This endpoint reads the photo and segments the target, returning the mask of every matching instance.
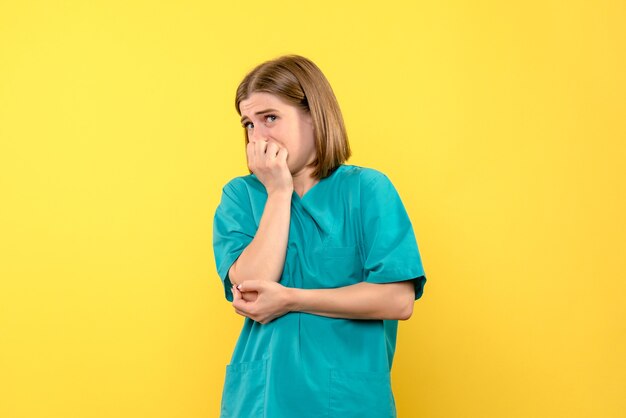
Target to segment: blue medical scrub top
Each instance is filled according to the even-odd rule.
[[[221,418],[351,418],[389,418],[397,415],[391,386],[390,375],[395,350],[398,320],[362,320],[335,318],[301,312],[290,312],[264,325],[246,317],[226,372],[221,403]],[[290,228],[285,264],[279,283],[285,286],[305,289],[336,288],[361,282],[384,283],[414,280],[416,301],[421,297],[426,279],[411,222],[396,190],[386,175],[374,169],[351,165],[342,165],[313,186],[302,198],[294,191],[292,196]],[[225,185],[214,219],[213,243],[217,271],[223,282],[226,300],[233,301],[228,270],[255,235],[267,200],[266,190],[255,174],[235,178]]]

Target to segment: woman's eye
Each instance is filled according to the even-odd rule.
[[[264,117],[266,118],[275,118],[271,121],[274,121],[277,117],[275,115],[269,114]],[[248,125],[252,125],[253,128],[253,126],[252,122],[247,122],[242,125],[242,126],[247,129],[248,129]]]

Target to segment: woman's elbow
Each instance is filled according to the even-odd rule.
[[[236,285],[240,284],[239,279],[235,270],[236,260],[231,266],[227,274],[228,278],[231,283],[232,284],[236,286]]]
[[[408,320],[412,316],[414,304],[415,297],[415,293],[414,286],[412,281],[407,281],[409,282],[403,283],[402,291],[398,292],[398,301],[397,306],[398,310],[397,315],[397,319],[402,320]]]
[[[413,310],[413,305],[415,304],[411,300],[409,304],[405,301],[401,306],[400,311],[398,314],[398,318],[396,319],[403,320],[407,320],[412,316]]]
[[[382,284],[376,284],[376,286],[384,286],[387,292],[378,292],[384,304],[382,308],[383,312],[378,312],[384,314],[381,319],[396,320],[407,320],[412,316],[415,297],[415,291],[413,281],[404,281],[400,282],[394,282]]]
[[[245,269],[245,266],[238,266],[238,260],[236,260],[231,266],[229,270],[228,275],[230,282],[235,285],[240,284],[248,280],[263,280],[279,282],[280,276],[275,277],[264,271],[260,270],[255,270],[253,275],[252,273]]]

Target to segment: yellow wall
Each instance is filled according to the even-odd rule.
[[[217,6],[208,2],[72,1],[64,2],[2,1],[0,9],[0,417],[81,417],[217,417],[224,373],[243,320],[226,301],[215,268],[211,244],[212,217],[224,182],[247,172],[233,95],[238,82],[257,63],[289,52],[312,58],[328,76],[343,110],[354,154],[349,163],[377,168],[388,174],[399,190],[412,219],[429,281],[410,321],[400,323],[393,383],[400,418],[626,417],[626,273],[626,168],[626,4],[622,1],[543,1],[523,2],[351,2],[226,2]]]

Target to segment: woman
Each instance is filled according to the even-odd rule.
[[[226,374],[221,406],[221,417],[309,418],[396,417],[396,412],[390,379],[398,322],[411,317],[413,304],[422,294],[426,280],[410,220],[395,188],[386,176],[377,170],[344,164],[351,154],[340,109],[328,81],[313,62],[299,55],[288,55],[260,64],[248,74],[237,89],[235,105],[244,128],[249,175],[235,178],[223,187],[221,201],[215,213],[213,242],[218,273],[224,284],[225,296],[237,313],[246,317]]]

